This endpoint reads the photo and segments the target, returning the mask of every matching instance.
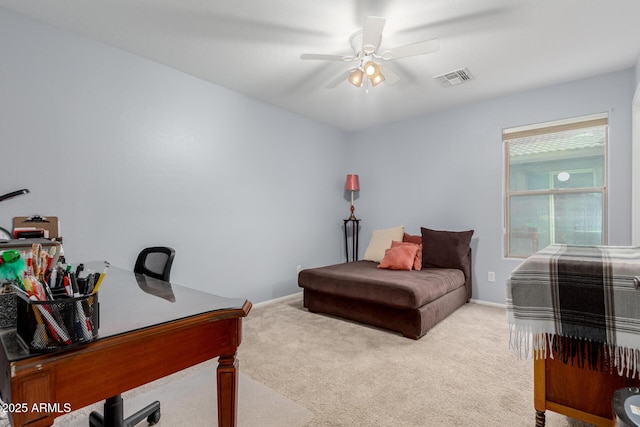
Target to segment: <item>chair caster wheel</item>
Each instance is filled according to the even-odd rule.
[[[157,423],[160,419],[161,415],[160,410],[158,410],[154,412],[147,417],[147,422],[150,424],[148,425],[153,425]]]

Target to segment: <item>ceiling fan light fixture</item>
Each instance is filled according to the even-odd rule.
[[[370,77],[371,85],[374,87],[378,86],[381,83],[385,80],[384,76],[380,73],[378,73],[378,74],[371,78]]]
[[[351,72],[348,78],[349,82],[352,84],[357,87],[361,87],[363,82],[363,77],[364,73],[363,72],[360,68],[357,68]]]
[[[371,60],[365,64],[364,69],[366,76],[370,79],[371,79],[380,73],[380,68],[378,64]]]
[[[350,72],[348,80],[351,84],[357,87],[362,87],[365,82],[372,87],[375,87],[382,83],[385,79],[384,75],[380,72],[380,65],[370,59],[367,62]]]
[[[389,49],[382,50],[381,44],[383,31],[385,26],[385,19],[377,16],[367,16],[362,29],[357,31],[350,36],[349,41],[354,55],[334,54],[313,54],[305,53],[301,55],[301,59],[307,59],[351,62],[358,61],[360,71],[356,71],[352,68],[343,72],[330,83],[326,88],[334,88],[339,84],[344,82],[345,78],[353,85],[359,88],[364,86],[366,88],[377,86],[384,81],[389,85],[394,85],[400,80],[400,76],[391,69],[385,67],[385,75],[381,74],[382,62],[431,53],[439,51],[440,45],[438,39],[424,40],[415,42]]]

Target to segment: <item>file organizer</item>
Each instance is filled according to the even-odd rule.
[[[99,308],[98,293],[74,297],[70,297],[46,301],[32,300],[23,292],[17,289],[17,336],[22,345],[32,351],[53,351],[92,341],[97,337],[99,326]]]

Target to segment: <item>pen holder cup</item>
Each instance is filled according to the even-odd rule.
[[[47,301],[35,301],[29,298],[22,292],[17,291],[17,336],[24,346],[32,351],[51,351],[65,348],[94,340],[98,334],[99,322],[99,310],[98,293],[76,297],[70,297]]]

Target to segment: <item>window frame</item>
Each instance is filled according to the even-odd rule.
[[[609,113],[603,113],[594,115],[575,118],[571,119],[503,129],[502,136],[505,172],[504,177],[504,223],[503,234],[504,256],[508,258],[525,258],[530,255],[511,253],[511,215],[510,211],[512,197],[517,196],[526,196],[547,195],[551,197],[557,195],[567,194],[600,193],[602,200],[602,245],[608,245],[608,196],[609,176],[608,172],[609,154]],[[584,129],[597,126],[605,126],[604,157],[604,180],[603,185],[599,186],[570,188],[553,188],[541,190],[518,190],[512,191],[510,183],[511,178],[510,171],[510,146],[509,141],[519,138],[537,136],[571,130]]]

